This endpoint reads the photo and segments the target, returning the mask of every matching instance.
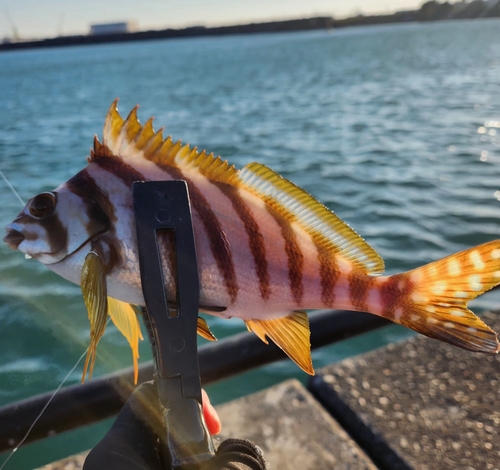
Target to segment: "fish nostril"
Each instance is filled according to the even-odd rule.
[[[17,249],[20,244],[25,238],[25,236],[20,232],[16,230],[12,229],[10,229],[8,233],[3,239],[3,240],[9,247],[13,249]]]

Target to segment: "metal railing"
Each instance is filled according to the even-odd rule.
[[[117,414],[134,389],[132,367],[90,381],[84,384],[69,386],[58,392],[33,429],[25,442],[28,443],[83,426],[91,424]],[[285,358],[283,351],[273,344],[266,345],[252,333],[240,333],[213,343],[207,344],[199,348],[199,362],[202,383],[206,385],[272,362]],[[387,320],[365,313],[346,311],[323,311],[310,314],[311,345],[314,349],[365,333],[389,324]],[[22,439],[53,393],[51,392],[0,407],[0,452],[12,449]],[[140,366],[139,378],[141,382],[153,379],[154,369],[152,361]]]

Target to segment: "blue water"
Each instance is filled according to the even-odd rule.
[[[157,127],[165,126],[166,133],[222,155],[240,167],[253,160],[263,162],[315,195],[358,231],[385,259],[388,273],[409,269],[461,249],[499,237],[500,197],[500,21],[494,20],[352,28],[339,31],[191,39],[0,53],[0,167],[25,200],[37,193],[54,188],[84,166],[94,134],[100,134],[107,109],[116,96],[123,114],[139,103],[142,121],[155,114]],[[38,263],[0,245],[0,405],[56,388],[83,352],[88,342],[88,323],[79,288],[62,280]],[[93,446],[105,430],[106,424],[71,433],[19,450],[6,469],[31,468],[63,455]],[[217,403],[293,376],[304,379],[304,375],[287,360],[208,388]],[[406,329],[393,327],[313,353],[317,367],[407,336]],[[110,326],[100,345],[96,375],[131,365],[130,349],[119,333]],[[9,223],[22,207],[0,180],[0,226]],[[242,321],[210,320],[214,332],[221,337],[244,330]],[[494,291],[472,304],[476,312],[500,306],[500,292]],[[148,344],[142,344],[141,359],[150,359]],[[82,368],[77,368],[68,383],[78,383]]]

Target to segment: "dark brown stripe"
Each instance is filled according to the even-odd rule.
[[[325,247],[321,241],[317,239],[317,237],[313,236],[313,242],[315,243],[318,253],[318,259],[320,266],[320,270],[322,293],[322,301],[326,307],[334,308],[335,297],[334,288],[337,282],[340,272],[336,264],[335,256],[329,247]]]
[[[68,235],[67,230],[62,223],[55,211],[53,211],[38,218],[34,218],[31,214],[24,214],[23,210],[14,221],[16,223],[24,224],[28,227],[31,225],[40,226],[44,228],[47,239],[47,242],[50,248],[50,254],[55,255],[61,252],[68,253]],[[26,240],[30,241],[39,240],[39,235],[37,232],[33,233],[29,231],[25,235]],[[35,198],[33,198],[26,204],[29,206]]]
[[[364,273],[360,273],[359,271],[354,270],[348,275],[349,288],[349,292],[350,300],[352,304],[357,310],[362,311],[367,311],[366,298],[368,288],[372,284],[372,280],[369,276]]]
[[[110,200],[108,194],[101,189],[85,168],[66,183],[69,190],[81,198],[85,205],[90,220],[86,228],[87,232],[90,237],[100,233],[104,234],[99,239],[99,244],[107,246],[107,251],[101,246],[101,256],[105,265],[107,275],[122,261],[116,243],[116,239],[114,223],[117,219],[114,206]]]
[[[112,156],[113,154],[109,148],[108,146],[103,144],[99,141],[97,136],[94,136],[93,149],[90,154],[89,163],[93,161],[94,159],[99,158],[105,156]]]
[[[37,220],[37,221],[45,230],[50,248],[50,252],[54,254],[63,251],[68,252],[68,233],[66,229],[59,218],[55,213],[52,213]]]
[[[264,238],[260,230],[258,225],[249,209],[239,194],[237,188],[226,183],[216,182],[212,181],[223,193],[231,202],[234,209],[243,223],[244,227],[249,239],[249,246],[254,259],[256,272],[259,282],[259,287],[261,296],[264,300],[268,300],[271,294],[270,281]]]
[[[121,259],[120,254],[117,248],[115,243],[116,239],[114,234],[109,233],[92,241],[92,250],[96,252],[100,257],[103,263],[104,271],[104,275],[109,275],[117,265],[121,264]]]
[[[271,205],[266,205],[268,210],[280,227],[282,236],[285,243],[285,250],[288,261],[288,272],[290,284],[290,288],[293,298],[300,308],[304,292],[303,281],[303,274],[304,256],[297,240],[297,237],[293,229],[289,220],[284,217],[275,209]]]
[[[382,306],[384,314],[389,316],[394,314],[396,308],[401,307],[403,310],[403,315],[409,312],[412,301],[410,296],[414,289],[414,284],[411,282],[407,273],[401,273],[389,277],[380,287],[380,293]]]
[[[174,247],[175,247],[175,231],[166,229],[168,230],[159,230],[157,233],[157,238],[160,248],[161,256],[166,258],[169,271],[164,273],[168,305],[169,309],[170,310],[178,311],[177,263],[177,258]],[[209,306],[200,304],[199,307],[202,311],[218,313],[223,312],[228,308],[221,306]]]
[[[236,301],[239,288],[236,276],[234,264],[226,235],[222,229],[219,221],[211,208],[209,203],[201,192],[191,180],[185,177],[181,170],[177,168],[157,163],[158,167],[167,173],[174,179],[187,181],[191,202],[199,216],[209,239],[210,247],[220,272],[224,279],[226,288],[232,303]]]
[[[96,157],[91,162],[96,164],[101,168],[113,174],[122,180],[126,185],[131,187],[134,182],[139,181],[146,181],[145,176],[126,163],[120,158],[114,156]]]
[[[115,222],[116,220],[115,209],[108,196],[96,183],[94,179],[89,174],[87,169],[83,169],[68,181],[66,184],[69,190],[80,197],[87,206],[87,211],[90,217],[103,223]]]

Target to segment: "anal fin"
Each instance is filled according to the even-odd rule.
[[[107,299],[108,309],[108,313],[114,324],[117,328],[127,340],[132,350],[133,363],[134,369],[134,384],[137,384],[138,376],[139,341],[143,339],[141,332],[140,325],[136,312],[133,306],[125,302],[109,297]]]
[[[197,334],[209,341],[217,341],[217,339],[210,329],[206,320],[198,315],[197,322]],[[222,311],[226,310],[226,307],[213,307],[213,312],[214,311]],[[174,311],[178,310],[177,309],[177,305],[173,301],[172,304],[169,301],[169,307],[171,306]],[[137,315],[142,315],[141,311],[136,307],[135,307]],[[212,307],[203,307],[201,305],[199,309],[208,310]]]
[[[311,375],[314,375],[314,371],[311,357],[310,334],[308,317],[305,311],[296,311],[285,317],[267,320],[245,320],[248,330],[253,332],[264,342],[268,345],[267,336],[291,358],[302,370]]]

